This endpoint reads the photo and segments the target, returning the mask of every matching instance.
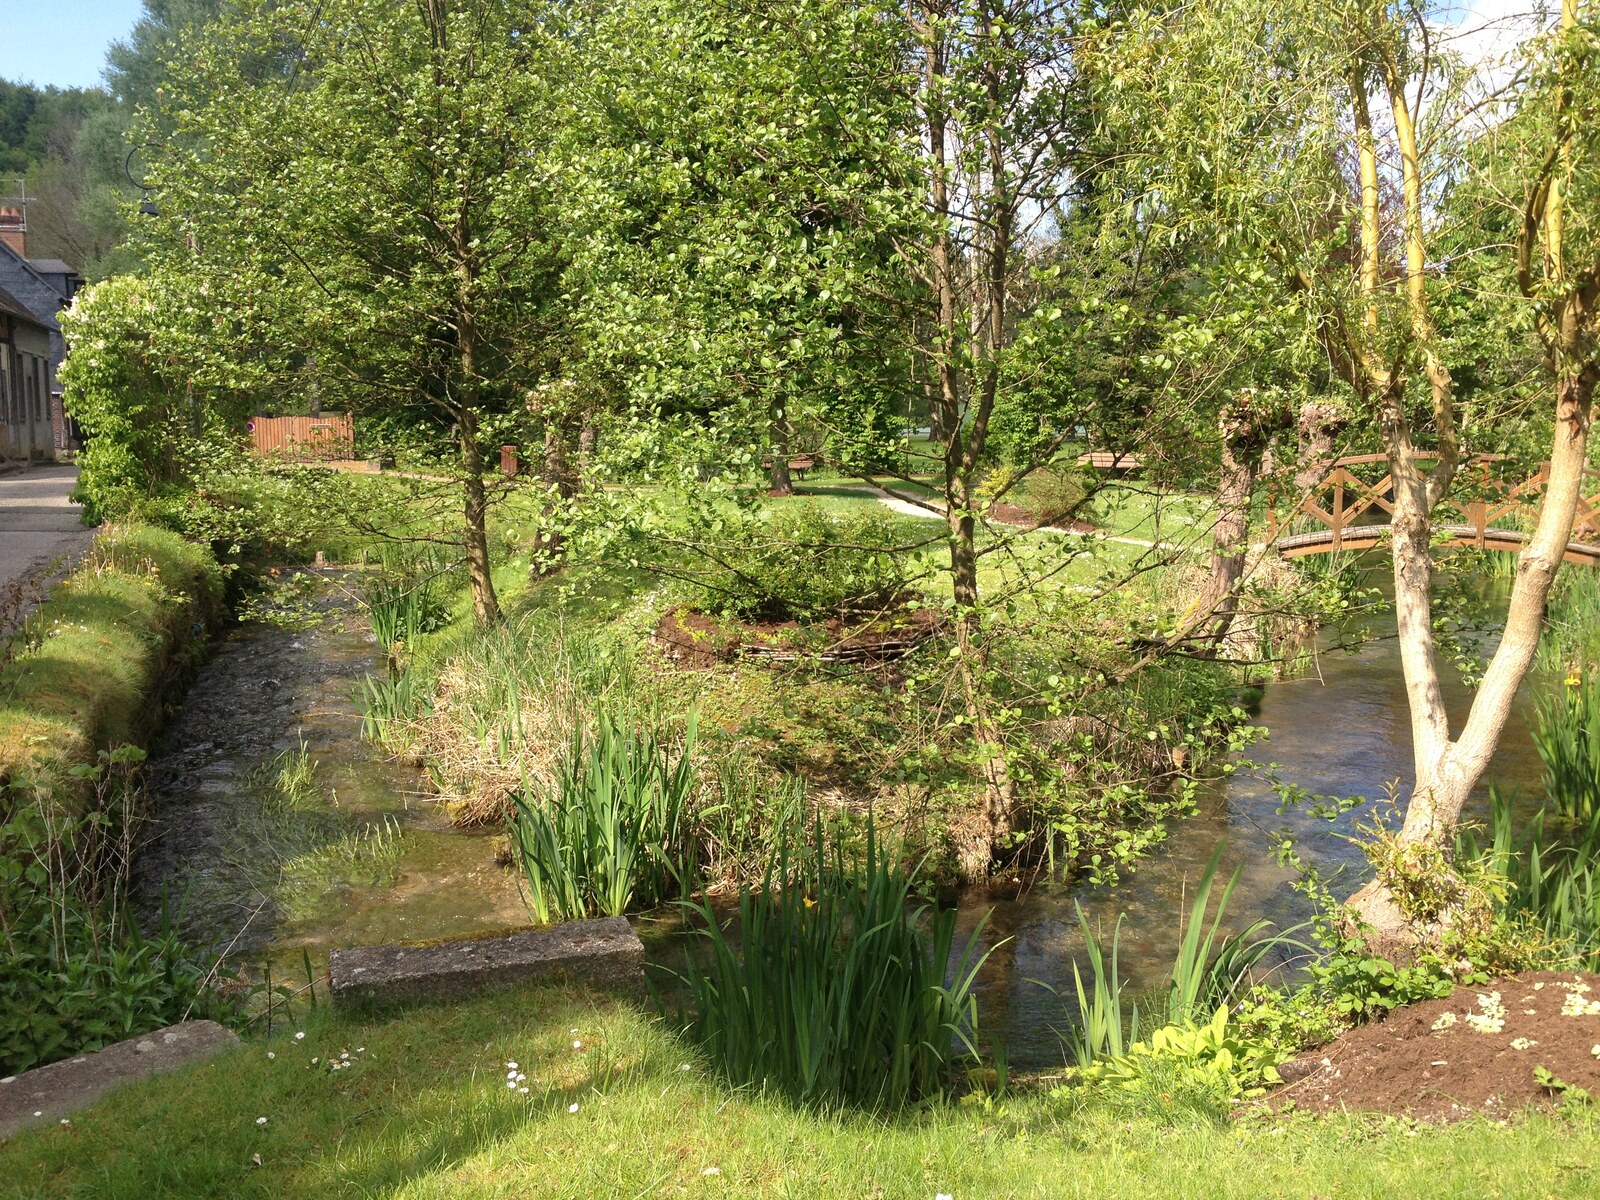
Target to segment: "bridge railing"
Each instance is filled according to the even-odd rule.
[[[1367,548],[1387,529],[1388,522],[1370,519],[1376,511],[1393,516],[1394,486],[1385,455],[1344,456],[1334,461],[1322,481],[1299,498],[1298,504],[1284,515],[1278,512],[1276,494],[1269,498],[1267,541],[1282,544],[1287,537],[1307,543],[1302,552],[1339,551],[1349,542]],[[1494,464],[1512,462],[1504,455],[1475,455],[1458,472],[1453,492],[1435,509],[1435,526],[1479,548],[1507,549],[1510,543],[1520,544],[1536,516],[1539,500],[1549,480],[1549,462],[1544,462],[1533,476],[1520,480],[1497,477]],[[1578,502],[1571,542],[1588,545],[1600,542],[1600,471],[1585,470],[1586,483]],[[1378,479],[1365,478],[1374,466],[1383,472]],[[1453,512],[1460,521],[1448,520]]]

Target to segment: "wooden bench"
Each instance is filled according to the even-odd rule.
[[[1120,454],[1109,452],[1088,452],[1077,457],[1077,464],[1099,471],[1127,473],[1141,469],[1143,464],[1134,456],[1126,453]]]
[[[798,475],[803,482],[805,473],[814,467],[816,463],[814,457],[802,455],[790,458],[787,463],[788,469]],[[762,470],[771,471],[773,461],[769,458],[762,461]]]

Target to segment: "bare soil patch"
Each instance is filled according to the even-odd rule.
[[[1475,1115],[1500,1116],[1525,1107],[1557,1105],[1563,1094],[1535,1077],[1536,1067],[1572,1087],[1585,1089],[1600,1100],[1600,975],[1569,972],[1538,972],[1455,990],[1448,998],[1411,1005],[1396,1011],[1385,1020],[1357,1028],[1282,1069],[1288,1084],[1274,1095],[1274,1104],[1312,1111],[1376,1111],[1431,1120],[1453,1120]]]
[[[665,613],[654,632],[654,640],[671,660],[684,667],[705,668],[742,657],[778,663],[809,662],[881,663],[895,661],[938,632],[944,618],[933,609],[897,610],[868,617],[834,616],[818,622],[779,621],[747,621],[710,615],[680,606]]]
[[[1022,505],[1010,503],[996,503],[987,510],[988,518],[1002,524],[1027,528],[1041,527],[1042,519],[1039,513]],[[1074,519],[1062,522],[1043,522],[1044,527],[1064,529],[1083,534],[1099,532],[1098,527],[1087,521]]]

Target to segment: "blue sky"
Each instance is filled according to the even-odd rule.
[[[0,78],[66,87],[99,85],[108,44],[126,36],[143,11],[141,0],[0,0]]]

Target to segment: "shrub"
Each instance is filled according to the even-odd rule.
[[[977,1004],[971,987],[982,962],[976,930],[950,968],[956,917],[954,910],[910,906],[913,876],[894,865],[868,824],[863,855],[849,860],[837,843],[830,849],[819,823],[809,856],[794,860],[785,846],[765,875],[760,891],[740,890],[738,949],[707,903],[698,904],[709,959],[683,974],[694,1011],[687,1028],[726,1077],[736,1084],[766,1083],[801,1101],[892,1109],[946,1092],[957,1056],[976,1053]]]
[[[547,790],[533,782],[513,798],[516,809],[510,828],[512,850],[525,875],[529,907],[541,923],[593,915],[618,916],[638,908],[653,908],[673,896],[684,884],[693,860],[687,811],[694,783],[690,761],[696,736],[692,716],[676,759],[654,733],[602,713],[592,735],[576,734],[555,786]]]
[[[894,603],[906,589],[916,566],[915,557],[902,549],[906,542],[899,524],[876,515],[829,512],[811,502],[783,505],[766,518],[743,527],[734,543],[702,548],[709,566],[693,573],[694,605],[699,608],[747,619],[781,621],[880,610]]]

